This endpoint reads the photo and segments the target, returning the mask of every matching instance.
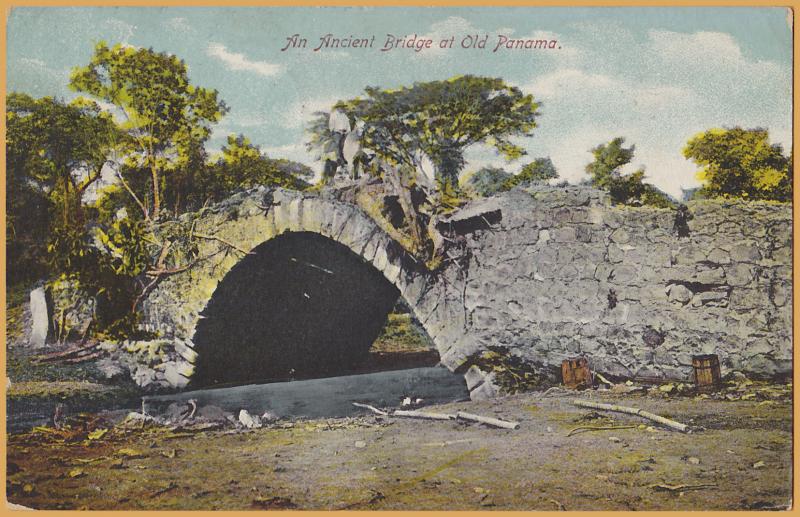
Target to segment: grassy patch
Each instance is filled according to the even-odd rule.
[[[391,313],[381,334],[374,343],[371,350],[375,352],[396,352],[429,350],[435,348],[431,340],[409,313]]]

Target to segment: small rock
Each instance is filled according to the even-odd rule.
[[[699,465],[700,463],[700,462],[699,458],[695,457],[689,457],[688,459],[687,457],[687,462],[694,465]]]
[[[547,432],[552,433],[553,431],[552,427],[548,426],[546,429]]]
[[[613,437],[613,436],[608,438],[610,442],[615,443],[620,443],[621,441],[621,439],[617,437]]]
[[[766,466],[764,461],[759,461],[755,463],[751,466],[755,469],[760,469],[765,467]]]
[[[667,384],[659,386],[659,391],[666,393],[670,393],[674,391],[675,387],[673,384]]]
[[[354,446],[357,448],[365,448],[366,446],[366,442],[361,440],[357,440],[359,441],[355,441]]]
[[[135,412],[130,412],[126,417],[126,421],[141,422],[149,422],[155,419],[151,416],[143,413]]]
[[[266,411],[260,416],[262,423],[273,422],[277,421],[278,420],[278,416],[274,413],[270,411]]]
[[[744,373],[743,373],[739,371],[733,371],[729,373],[729,378],[734,381],[738,383],[745,382],[749,380]]]
[[[261,428],[262,424],[260,417],[251,415],[247,410],[243,409],[239,412],[238,418],[239,422],[246,428],[250,429]]]

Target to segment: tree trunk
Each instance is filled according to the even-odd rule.
[[[157,169],[151,158],[151,171],[153,187],[153,207],[152,216],[153,220],[158,220],[160,212],[160,191],[159,178]]]
[[[63,222],[65,230],[68,226],[68,222],[69,200],[69,179],[65,174],[63,177]]]
[[[424,244],[422,240],[422,233],[420,230],[419,220],[415,209],[411,200],[409,189],[405,186],[400,178],[400,173],[397,167],[387,164],[385,172],[385,177],[388,183],[398,196],[398,200],[404,213],[408,227],[415,245],[418,249],[422,248]]]

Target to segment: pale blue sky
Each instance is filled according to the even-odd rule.
[[[314,165],[304,149],[304,127],[310,113],[330,106],[336,99],[357,96],[366,85],[391,87],[463,74],[498,76],[534,95],[543,104],[535,136],[520,141],[532,157],[551,156],[563,178],[581,180],[591,147],[620,135],[638,147],[633,166],[645,165],[649,180],[672,194],[695,184],[694,167],[680,155],[686,140],[699,131],[716,126],[768,127],[773,140],[787,148],[791,143],[791,30],[785,8],[180,8],[14,8],[8,24],[8,89],[38,96],[53,95],[69,99],[77,95],[66,88],[71,67],[88,63],[95,41],[119,42],[169,52],[187,61],[193,83],[218,90],[232,110],[216,129],[209,147],[217,149],[228,133],[244,133],[273,157],[286,157]],[[405,48],[382,53],[378,48],[313,52],[309,49],[280,52],[294,32],[307,38],[312,49],[326,32],[340,37],[376,35],[375,47],[382,46],[387,34],[429,36],[436,41],[455,35],[455,49],[414,52]],[[559,50],[493,50],[500,34],[513,38],[538,37],[558,40]],[[476,147],[468,152],[468,170],[487,164],[504,165],[517,172],[527,158],[507,165],[489,149]],[[462,37],[471,34],[489,37],[486,50],[458,48]]]

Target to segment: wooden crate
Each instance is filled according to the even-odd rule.
[[[712,391],[718,388],[721,383],[721,375],[719,359],[716,354],[705,354],[703,355],[692,356],[693,373],[694,381],[698,391]]]
[[[585,389],[592,386],[592,375],[586,358],[581,357],[566,359],[562,362],[562,377],[564,386],[573,389]]]

